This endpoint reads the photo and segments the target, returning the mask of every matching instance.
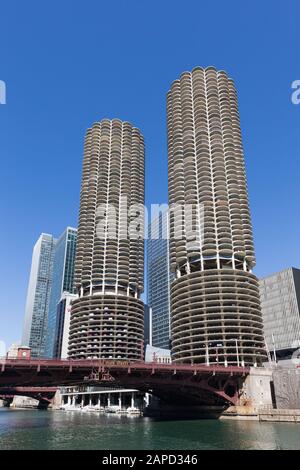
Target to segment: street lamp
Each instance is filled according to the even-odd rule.
[[[236,338],[235,340],[236,346],[237,362],[238,367],[240,366],[239,355],[238,342]]]
[[[219,362],[218,349],[223,347],[223,343],[221,342],[217,342],[215,346],[216,348],[216,360],[218,364]]]
[[[238,340],[236,338],[232,338],[228,341],[234,341],[235,343],[236,348],[237,364],[239,368],[240,365],[239,355]]]
[[[208,346],[208,342],[206,339],[206,365],[209,366],[209,351]]]

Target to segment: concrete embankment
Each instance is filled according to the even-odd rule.
[[[224,411],[220,417],[220,419],[239,420],[253,420],[265,422],[293,422],[300,423],[300,409],[292,410],[294,409],[256,409],[252,407],[237,406],[235,407],[231,407]]]
[[[293,422],[300,423],[300,411],[299,409],[295,410],[283,409],[275,409],[271,410],[265,411],[259,413],[259,421],[278,422]]]

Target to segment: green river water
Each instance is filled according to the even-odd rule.
[[[300,424],[292,423],[261,423],[254,421],[202,420],[158,420],[149,418],[118,416],[120,415],[101,415],[94,413],[66,412],[60,411],[16,410],[3,408],[0,411],[0,449],[70,449],[127,450],[161,450],[242,449],[300,449]]]

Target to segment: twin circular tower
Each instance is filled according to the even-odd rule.
[[[172,361],[179,363],[194,363],[232,365],[259,365],[265,356],[262,320],[257,279],[252,272],[255,260],[236,92],[233,81],[223,72],[210,67],[205,69],[198,67],[191,72],[185,72],[172,85],[167,97],[169,206],[181,208],[179,217],[177,211],[169,210],[170,268],[174,275],[170,294]],[[75,280],[78,296],[72,307],[69,343],[69,357],[82,359],[91,358],[134,360],[142,360],[144,332],[143,328],[144,306],[140,298],[143,291],[144,250],[143,229],[140,237],[131,237],[129,230],[125,235],[122,206],[125,196],[128,207],[144,205],[144,140],[139,130],[127,122],[105,119],[88,129],[85,142],[75,273]],[[190,239],[190,224],[194,227],[195,239]],[[134,216],[130,212],[125,224],[129,226]],[[99,223],[106,228],[99,236]]]

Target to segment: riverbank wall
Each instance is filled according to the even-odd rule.
[[[238,407],[231,407],[225,411],[220,415],[220,419],[225,420],[245,420],[247,421],[252,420],[266,422],[287,422],[300,423],[300,409],[276,409],[272,408],[268,409],[256,409],[252,407]]]

